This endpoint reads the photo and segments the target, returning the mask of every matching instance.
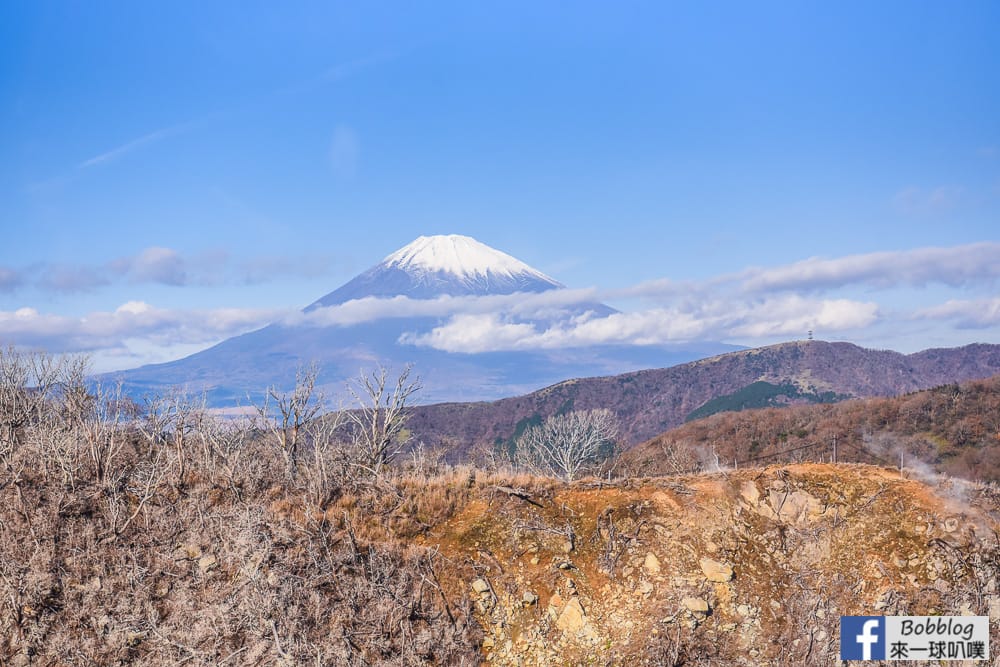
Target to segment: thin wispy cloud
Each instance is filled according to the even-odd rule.
[[[953,321],[958,328],[978,329],[996,326],[1000,325],[1000,297],[964,300],[950,300],[941,304],[918,310],[913,316],[917,319]]]
[[[22,285],[24,280],[21,273],[12,269],[4,267],[0,267],[0,292],[9,292],[14,290]]]
[[[287,96],[301,94],[323,86],[350,78],[371,67],[390,61],[396,57],[395,52],[378,52],[370,55],[348,60],[332,65],[324,71],[307,79],[288,84],[272,91],[269,96]]]
[[[328,274],[336,263],[331,257],[318,255],[264,255],[236,260],[223,250],[211,250],[189,255],[168,247],[153,246],[141,250],[134,255],[120,257],[104,263],[93,265],[66,263],[38,263],[24,267],[0,267],[0,292],[15,292],[28,287],[44,292],[64,294],[92,291],[117,284],[154,284],[178,287],[258,284],[292,278],[314,278]]]
[[[77,166],[81,169],[86,169],[112,162],[125,156],[141,148],[151,145],[168,137],[180,134],[195,126],[198,122],[189,122],[158,129],[95,156],[83,161]]]
[[[734,277],[741,281],[743,289],[750,292],[781,290],[807,290],[830,289],[853,285],[864,285],[877,288],[886,288],[898,286],[919,287],[934,283],[955,287],[973,283],[991,282],[1000,277],[1000,242],[984,242],[952,247],[935,247],[852,255],[834,259],[812,258],[779,267],[750,269]]]
[[[922,188],[914,186],[909,186],[897,192],[893,199],[893,205],[900,212],[911,215],[931,215],[944,213],[954,208],[960,203],[965,191],[963,187],[952,185],[945,185],[929,188]]]

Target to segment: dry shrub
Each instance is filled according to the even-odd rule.
[[[29,413],[12,415],[5,437],[0,485],[0,664],[320,664],[357,665],[472,664],[478,662],[479,630],[467,600],[446,598],[438,581],[443,558],[433,551],[404,546],[405,538],[447,517],[466,496],[468,472],[454,472],[429,485],[426,499],[417,478],[352,479],[336,448],[309,441],[299,450],[294,471],[267,433],[219,422],[179,399],[166,407],[170,420],[137,423],[112,399],[77,402],[80,412],[72,415],[54,393]]]

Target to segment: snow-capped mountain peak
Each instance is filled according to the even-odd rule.
[[[384,298],[402,296],[418,299],[432,299],[447,295],[452,296],[494,295],[520,292],[540,292],[564,287],[564,285],[517,259],[467,236],[457,235],[439,235],[419,237],[341,287],[308,306],[305,311],[368,297]]]
[[[436,235],[432,236],[421,236],[409,244],[389,255],[383,261],[383,265],[394,267],[410,272],[448,273],[464,280],[477,280],[490,277],[504,279],[520,277],[529,277],[550,283],[554,287],[561,287],[558,282],[509,255],[486,245],[471,237],[459,235]]]

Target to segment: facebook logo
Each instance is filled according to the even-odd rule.
[[[842,616],[840,626],[840,660],[882,660],[886,658],[886,648],[885,617],[877,616]]]

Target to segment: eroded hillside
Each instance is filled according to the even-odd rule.
[[[519,495],[501,487],[485,490],[423,539],[459,565],[448,582],[452,596],[471,593],[485,634],[484,659],[497,665],[670,664],[820,665],[833,663],[839,651],[839,617],[843,614],[999,614],[998,491],[951,480],[930,484],[901,478],[897,472],[868,466],[796,465],[710,475],[639,480],[611,486],[597,483],[543,488]]]

